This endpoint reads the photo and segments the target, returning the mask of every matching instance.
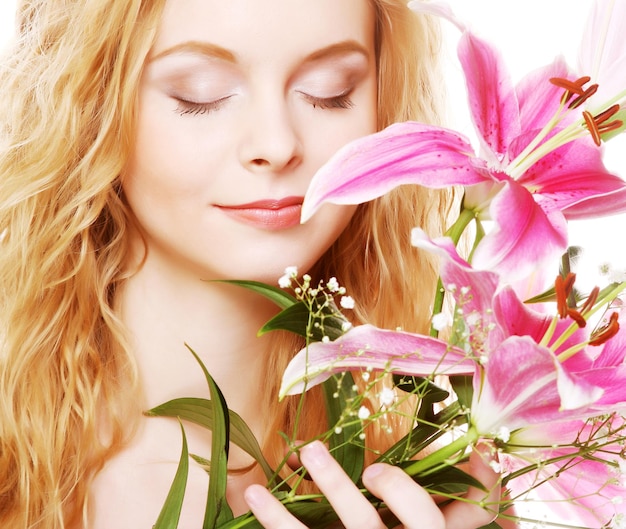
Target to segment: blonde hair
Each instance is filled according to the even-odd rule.
[[[136,93],[144,59],[152,45],[159,22],[163,1],[57,0],[23,0],[18,11],[19,37],[1,65],[0,84],[3,95],[0,107],[0,231],[5,229],[0,254],[0,337],[0,526],[15,528],[64,528],[79,522],[93,475],[122,443],[128,427],[129,407],[136,401],[137,379],[132,358],[125,344],[123,330],[113,308],[113,295],[123,276],[127,242],[128,213],[118,194],[118,177],[132,145]],[[98,431],[106,423],[107,433]]]
[[[119,176],[132,148],[138,85],[144,61],[154,40],[165,0],[74,0],[23,0],[18,12],[19,36],[2,63],[0,74],[0,287],[0,527],[62,529],[85,519],[89,486],[98,470],[130,435],[129,417],[140,416],[134,405],[139,386],[133,358],[114,308],[114,293],[127,276],[125,271],[130,213],[120,197]],[[315,272],[320,277],[336,275],[359,302],[356,320],[425,331],[437,272],[432,262],[408,246],[409,229],[417,224],[434,234],[441,233],[450,193],[406,186],[360,208],[349,227],[319,263]],[[440,38],[431,22],[411,15],[403,0],[373,0],[378,15],[380,127],[405,119],[437,120],[439,78],[435,66]],[[265,405],[279,427],[285,431],[293,417],[289,402],[281,407],[274,405],[280,372],[299,344],[287,338],[277,340],[276,350],[266,368],[276,382]],[[324,415],[311,411],[315,430],[323,427]],[[273,451],[278,450],[276,440],[267,439]]]

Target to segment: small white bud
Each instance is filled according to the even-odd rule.
[[[354,309],[355,305],[355,303],[354,299],[350,296],[343,296],[340,300],[340,304],[342,308],[347,309]]]
[[[358,412],[358,418],[361,420],[365,420],[370,416],[370,412],[368,408],[364,406],[361,406]]]

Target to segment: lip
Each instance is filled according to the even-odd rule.
[[[286,229],[293,227],[300,224],[300,220],[303,197],[297,196],[292,196],[279,199],[265,199],[243,204],[231,205],[215,205],[221,211],[238,222],[258,228],[272,231]]]

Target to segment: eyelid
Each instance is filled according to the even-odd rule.
[[[353,103],[350,97],[354,89],[352,87],[339,94],[327,97],[321,97],[312,95],[301,90],[296,90],[304,99],[315,107],[319,107],[323,109],[348,109],[353,107]]]
[[[231,94],[232,95],[225,96],[209,102],[196,102],[173,96],[171,97],[178,102],[178,107],[176,108],[175,112],[182,116],[187,115],[194,115],[205,114],[219,109],[225,102],[235,95]]]

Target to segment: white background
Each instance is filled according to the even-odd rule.
[[[513,2],[498,0],[448,0],[455,12],[470,24],[474,31],[498,45],[508,65],[515,81],[531,70],[549,62],[559,54],[563,54],[571,65],[575,65],[578,44],[588,8],[593,0],[576,0],[575,4],[570,0],[528,0]],[[570,223],[570,244],[581,246],[586,250],[579,279],[585,284],[603,283],[605,278],[598,276],[597,270],[601,264],[609,263],[613,269],[626,270],[626,246],[625,242],[626,214],[592,221],[579,221]],[[447,32],[449,39],[447,54],[453,91],[450,95],[452,124],[471,138],[474,134],[466,111],[465,92],[454,50],[458,32],[449,25]],[[620,138],[613,140],[606,145],[606,165],[614,172],[626,178],[626,133]],[[0,0],[0,45],[11,36],[12,31],[14,0]]]

